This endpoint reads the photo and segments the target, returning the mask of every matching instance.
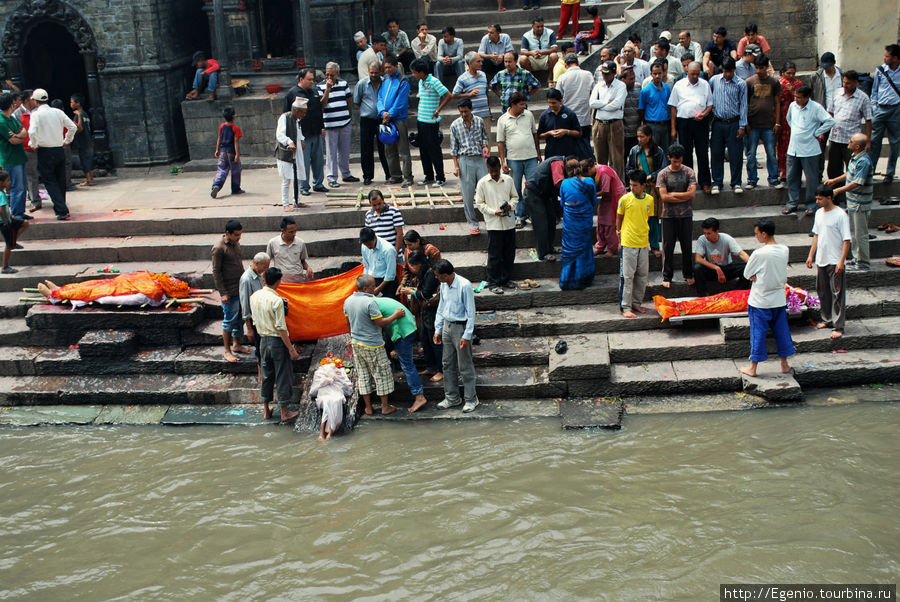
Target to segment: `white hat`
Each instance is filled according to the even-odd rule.
[[[664,38],[670,41],[671,41],[672,37],[672,33],[668,31],[664,31],[660,34],[660,38]]]
[[[366,35],[361,31],[357,31],[352,38],[356,41],[366,39]]]
[[[34,100],[40,102],[46,102],[50,99],[46,90],[41,88],[38,88],[33,90],[31,97]]]
[[[308,99],[301,97],[297,97],[293,102],[291,106],[292,110],[295,109],[307,109]]]

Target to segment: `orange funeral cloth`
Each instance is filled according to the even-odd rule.
[[[360,265],[350,271],[327,278],[303,283],[282,283],[277,290],[278,294],[289,301],[289,309],[286,319],[290,339],[294,341],[306,341],[340,335],[348,332],[343,310],[344,300],[356,291],[356,278],[363,274],[363,266]]]
[[[711,314],[720,314],[746,311],[750,290],[734,290],[720,293],[715,295],[677,302],[669,300],[659,295],[653,297],[654,304],[663,321],[672,317],[686,315]]]
[[[96,300],[103,297],[142,294],[156,301],[161,301],[164,295],[169,297],[180,298],[187,297],[190,289],[187,284],[166,274],[152,274],[148,272],[126,273],[109,279],[94,279],[70,284],[60,287],[51,293],[52,297],[60,300],[65,299],[88,302]]]

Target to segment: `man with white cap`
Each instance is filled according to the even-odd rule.
[[[358,62],[362,54],[371,46],[368,42],[367,36],[361,31],[357,31],[354,35],[353,38],[357,48],[355,57],[357,62]]]
[[[37,152],[38,171],[50,197],[58,220],[64,221],[69,219],[69,211],[66,204],[66,165],[64,147],[73,141],[77,128],[76,124],[61,110],[48,106],[48,94],[45,89],[38,88],[33,91],[31,99],[37,103],[37,108],[32,112],[28,133],[31,147]]]
[[[285,211],[289,210],[293,194],[293,184],[295,167],[298,174],[303,172],[303,155],[302,151],[305,146],[304,137],[301,130],[300,121],[307,113],[308,100],[303,97],[296,97],[293,102],[290,111],[282,114],[278,119],[276,130],[276,140],[277,144],[275,154],[278,172],[282,179],[281,193],[283,206]],[[309,205],[298,200],[294,203],[299,207],[308,207]]]
[[[756,58],[762,54],[761,48],[755,44],[747,44],[744,48],[742,57],[736,63],[735,75],[745,81],[756,74]]]

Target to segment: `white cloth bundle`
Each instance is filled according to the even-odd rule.
[[[337,431],[343,420],[343,404],[345,400],[353,391],[353,386],[344,369],[331,364],[326,364],[319,367],[314,374],[310,390],[310,397],[315,399],[317,407],[322,410],[322,422],[326,424],[326,429]]]

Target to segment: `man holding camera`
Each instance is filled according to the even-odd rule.
[[[514,288],[511,278],[515,258],[516,242],[515,244],[516,228],[515,208],[518,202],[518,195],[514,186],[512,177],[502,172],[500,160],[492,155],[486,161],[488,174],[478,181],[475,192],[475,207],[483,214],[488,235],[488,256],[486,269],[489,289],[496,294],[503,294],[503,287]]]

